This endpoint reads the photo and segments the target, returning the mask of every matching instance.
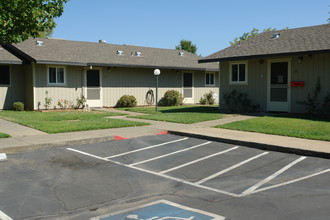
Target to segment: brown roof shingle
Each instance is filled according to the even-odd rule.
[[[220,61],[230,60],[245,59],[251,57],[275,56],[304,53],[330,52],[330,24],[292,29],[288,29],[276,31],[265,32],[243,41],[236,45],[226,48],[199,60],[200,63]],[[279,38],[274,38],[274,34],[279,33]]]
[[[7,50],[0,46],[0,64],[22,64],[22,60],[21,60],[7,51]]]
[[[79,65],[84,66],[90,65],[97,66],[121,66],[134,67],[159,68],[201,70],[218,70],[218,66],[214,64],[199,64],[197,59],[201,59],[197,55],[184,51],[184,56],[179,55],[180,50],[168,49],[164,49],[126,45],[117,45],[105,43],[96,43],[55,39],[30,39],[18,44],[14,45],[17,49],[32,58],[36,63],[45,64]],[[42,46],[37,46],[35,41],[41,41],[43,42]],[[123,55],[118,55],[116,51],[123,51]],[[136,56],[135,52],[141,52],[141,56]]]

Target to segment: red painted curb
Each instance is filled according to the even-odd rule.
[[[156,134],[157,135],[163,135],[168,134],[168,131],[162,131]]]
[[[118,136],[114,136],[114,140],[120,140],[127,139],[129,138]]]

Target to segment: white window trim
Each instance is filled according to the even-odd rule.
[[[248,62],[246,61],[240,61],[238,62],[230,62],[229,65],[229,85],[248,85]],[[245,81],[232,81],[232,65],[236,65],[234,64],[245,64]]]
[[[205,74],[204,83],[205,81],[205,86],[208,87],[214,87],[215,85],[215,72],[206,72]],[[206,82],[206,78],[208,74],[212,74],[213,76],[213,84],[207,84]]]
[[[47,65],[47,72],[46,70],[47,78],[47,85],[50,86],[66,86],[67,84],[67,74],[66,67],[64,66],[49,65],[48,67]],[[63,68],[64,72],[64,83],[50,83],[49,80],[49,68]]]
[[[11,65],[2,65],[5,66],[9,66],[9,79],[10,83],[8,84],[0,84],[0,87],[11,87],[12,83],[12,79],[11,68],[12,70]]]

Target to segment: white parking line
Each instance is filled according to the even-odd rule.
[[[225,169],[210,176],[196,182],[194,183],[197,184],[202,184],[207,181],[219,176],[225,173],[238,167],[251,161],[256,159],[269,153],[270,152],[264,152],[262,153],[257,155],[253,157],[243,161],[230,167]]]
[[[178,142],[183,141],[189,139],[187,138],[188,137],[172,141],[159,144],[150,146],[148,147],[143,148],[131,151],[126,152],[119,154],[107,157],[105,158],[108,159],[109,159],[125,155],[137,152],[146,150],[169,144]]]
[[[11,218],[0,210],[0,220],[14,220]]]
[[[194,186],[200,188],[215,192],[223,194],[228,195],[235,197],[239,197],[241,195],[237,194],[228,192],[220,190],[205,186],[201,185],[197,185],[191,182],[190,182],[173,177],[162,174],[145,169],[128,165],[120,162],[105,158],[104,158],[88,153],[74,149],[70,148],[68,148],[66,149],[77,153],[79,153],[88,156],[98,159],[114,163],[115,164],[121,165],[129,168],[141,171],[168,179]]]
[[[176,151],[166,154],[156,157],[152,158],[142,161],[131,164],[129,165],[133,166],[141,164],[155,160],[159,159],[172,155],[183,152],[194,149],[194,148],[198,148],[199,147],[204,146],[211,143],[211,141],[210,141],[197,145],[191,147]]]
[[[254,191],[261,186],[265,184],[273,179],[293,166],[303,160],[307,158],[303,156],[304,157],[301,157],[287,165],[273,174],[261,181],[244,191],[242,194],[249,194]]]
[[[228,152],[239,148],[240,147],[236,146],[231,148],[217,153],[207,156],[204,157],[187,163],[171,168],[160,172],[160,174],[162,174],[170,172],[183,167],[199,162],[203,160],[208,159],[212,157],[220,155]]]
[[[304,180],[312,177],[320,175],[325,173],[330,172],[330,169],[328,169],[318,172],[302,177],[285,182],[278,184],[270,186],[255,190],[254,191],[247,194],[242,193],[241,196],[244,196],[260,192],[271,189],[279,187],[290,184]]]

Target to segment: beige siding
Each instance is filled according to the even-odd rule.
[[[46,90],[48,93],[47,97],[52,99],[52,104],[51,102],[50,108],[60,108],[57,104],[59,100],[67,100],[74,104],[76,103],[76,98],[83,94],[84,75],[84,71],[82,67],[66,66],[66,85],[60,86],[47,85],[47,65],[36,65],[35,70],[35,93],[34,108],[38,110],[38,102],[40,102],[40,109],[44,109],[45,100],[46,96]]]
[[[320,101],[322,101],[326,94],[330,92],[330,54],[316,54],[314,55],[308,55],[288,57],[276,57],[264,59],[263,65],[259,63],[260,59],[254,59],[248,60],[248,85],[230,85],[229,80],[230,62],[221,62],[220,69],[221,74],[220,77],[220,107],[225,109],[226,107],[223,100],[223,94],[233,91],[234,89],[241,92],[247,92],[249,98],[252,100],[253,104],[259,104],[261,107],[260,111],[267,111],[267,79],[268,75],[267,70],[267,60],[280,59],[291,59],[291,81],[301,81],[305,82],[305,87],[290,87],[291,95],[291,112],[297,113],[301,113],[305,112],[302,105],[297,104],[297,101],[301,101],[306,100],[308,94],[313,94],[318,75],[320,76],[321,82],[321,88]],[[298,57],[302,57],[302,61],[298,62]]]
[[[115,106],[119,98],[124,95],[132,95],[136,97],[138,105],[146,105],[145,98],[147,91],[151,89],[155,92],[156,78],[153,73],[153,69],[143,69],[121,68],[111,68],[113,69],[103,71],[102,81],[103,89],[102,87],[103,95],[103,106]],[[163,96],[166,91],[170,89],[179,90],[181,93],[182,85],[182,75],[180,71],[170,70],[161,70],[161,73],[159,77],[159,84],[158,95],[159,99]]]
[[[10,79],[11,85],[7,86],[3,85],[0,85],[0,109],[11,109],[12,107],[13,102],[18,102],[16,101],[24,102],[24,85],[25,77],[23,69],[23,65],[10,65]]]
[[[153,89],[155,96],[156,88],[156,78],[153,73],[153,69],[143,69],[121,68],[112,68],[109,70],[104,67],[102,76],[103,106],[115,106],[119,98],[124,95],[132,95],[136,97],[138,105],[147,105],[145,98],[146,94],[149,89]],[[162,97],[167,90],[176,90],[181,93],[183,92],[182,85],[182,71],[174,70],[161,70],[161,73],[159,77],[158,100]],[[213,87],[205,87],[205,73],[201,71],[196,71],[194,74],[194,103],[199,103],[199,99],[207,92],[212,91],[218,94],[218,83]],[[215,81],[218,82],[218,75],[215,74],[216,78]]]

